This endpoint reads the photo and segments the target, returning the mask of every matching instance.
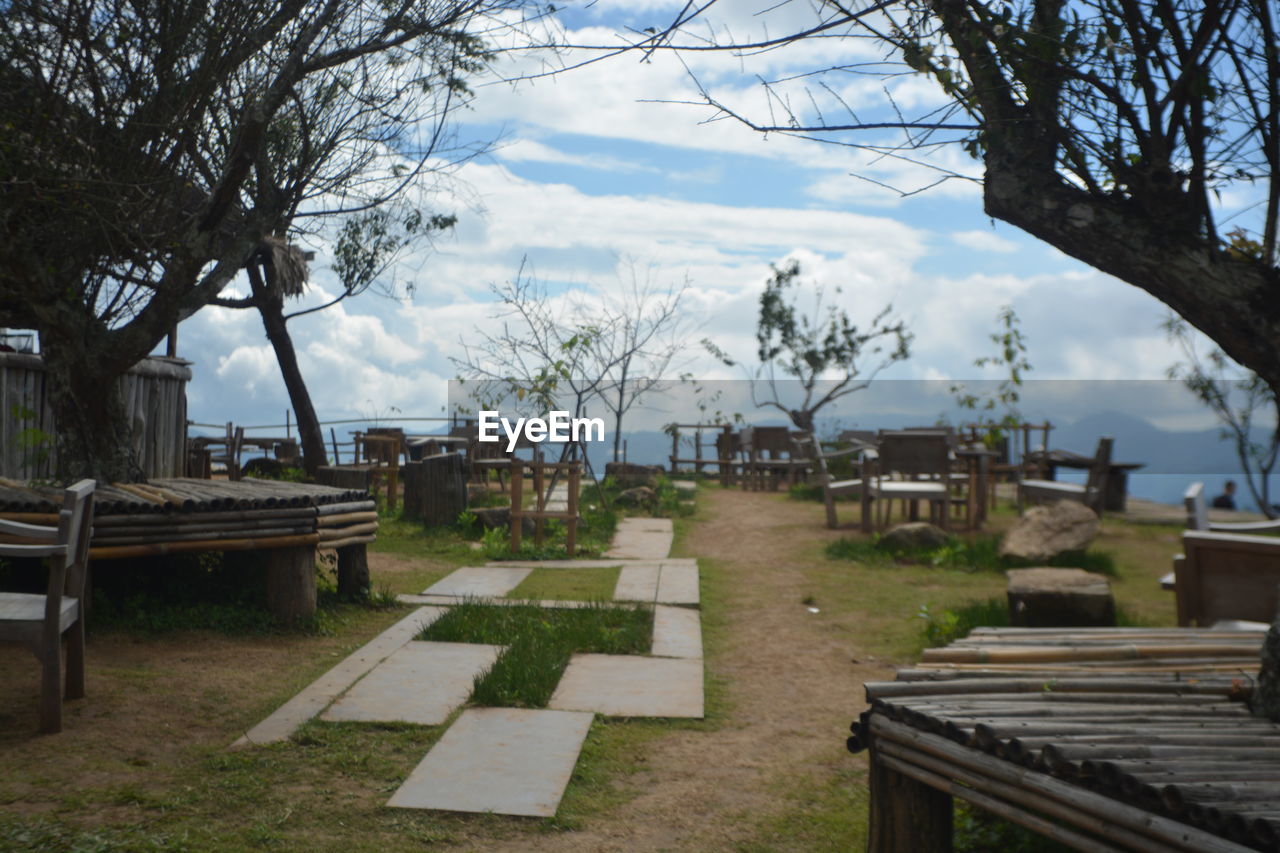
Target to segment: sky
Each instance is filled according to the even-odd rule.
[[[746,115],[767,117],[771,106],[757,80],[784,78],[827,64],[877,60],[865,44],[830,39],[738,59],[724,54],[623,55],[553,76],[519,82],[476,81],[476,101],[458,120],[461,138],[492,143],[490,153],[462,166],[423,200],[433,209],[458,215],[456,229],[406,257],[391,274],[395,282],[414,284],[414,298],[394,300],[368,294],[291,322],[289,326],[320,419],[441,416],[463,344],[498,328],[491,287],[524,274],[545,283],[553,298],[618,293],[636,278],[660,289],[684,285],[689,347],[674,370],[707,379],[738,379],[743,374],[714,360],[696,344],[703,336],[741,360],[753,356],[757,299],[774,265],[799,260],[805,280],[822,283],[857,322],[866,322],[889,303],[915,336],[911,357],[881,375],[893,379],[972,379],[999,375],[973,366],[974,359],[993,354],[997,312],[1008,304],[1018,313],[1036,379],[1161,379],[1180,354],[1159,329],[1168,309],[1135,287],[1119,282],[984,214],[977,182],[957,179],[907,197],[881,184],[911,191],[933,182],[940,168],[975,177],[979,169],[955,146],[936,150],[928,166],[874,157],[860,150],[756,132],[697,103],[699,83]],[[290,404],[257,313],[207,307],[180,326],[179,355],[193,362],[188,415],[198,423],[282,424]],[[561,13],[568,42],[614,44],[618,28],[660,26],[683,6],[683,2],[602,0]],[[924,111],[943,101],[918,78],[845,75],[822,88],[802,77],[778,96],[809,104],[804,88],[832,92],[865,115],[874,115],[887,88],[901,107]],[[753,17],[745,4],[728,3],[717,24],[743,35],[802,23],[808,4],[782,5],[769,17]],[[320,303],[337,290],[324,243],[319,241],[307,293],[297,307]],[[545,58],[517,51],[502,58],[495,70],[507,78],[542,68]]]

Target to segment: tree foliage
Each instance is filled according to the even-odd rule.
[[[787,414],[798,429],[814,432],[817,412],[834,401],[862,389],[884,368],[909,356],[912,337],[901,320],[891,320],[892,306],[886,306],[863,328],[858,327],[844,308],[826,303],[823,286],[812,289],[813,305],[807,312],[801,304],[809,288],[802,286],[800,262],[794,260],[775,268],[760,297],[756,334],[758,364],[751,373],[753,402],[757,405],[775,408]],[[730,366],[735,361],[709,340],[703,346]],[[793,386],[799,389],[799,401],[790,392]]]
[[[7,4],[0,25],[0,176],[6,188],[0,211],[0,324],[39,331],[60,428],[62,474],[115,479],[138,474],[121,454],[131,446],[113,380],[153,349],[175,324],[215,298],[269,236],[302,231],[305,219],[376,209],[413,183],[442,152],[449,113],[470,97],[464,80],[489,61],[488,39],[506,27],[505,14],[524,5],[518,0],[377,0],[218,0],[174,0],[140,4],[123,0],[18,1]]]

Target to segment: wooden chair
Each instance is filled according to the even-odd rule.
[[[1246,620],[1270,624],[1277,614],[1277,586],[1280,582],[1280,537],[1273,537],[1194,530],[1183,533],[1183,553],[1173,558],[1178,625],[1208,627],[1221,620]]]
[[[929,502],[932,517],[944,529],[948,529],[951,499],[951,461],[948,435],[941,431],[886,431],[880,433],[877,451],[871,459],[872,467],[864,472],[870,496],[877,500],[878,527],[886,527],[892,501],[896,499],[913,504],[922,500]]]
[[[1101,437],[1098,444],[1085,485],[1040,479],[1022,479],[1018,485],[1019,509],[1026,499],[1034,503],[1042,503],[1060,500],[1071,500],[1080,502],[1101,516],[1106,492],[1106,486],[1111,464],[1113,437]]]
[[[817,484],[822,487],[828,528],[837,529],[838,523],[835,501],[836,497],[856,494],[860,496],[861,514],[861,525],[865,530],[870,528],[870,496],[863,487],[863,478],[834,481],[829,472],[827,462],[832,459],[861,454],[866,448],[860,445],[834,451],[824,451],[819,440],[811,434],[803,433],[795,439],[798,450],[810,460],[814,468]]]
[[[0,542],[0,557],[48,558],[49,578],[46,594],[0,593],[0,641],[21,642],[37,656],[42,666],[40,730],[46,733],[61,732],[62,690],[62,635],[67,634],[65,693],[67,700],[84,697],[84,612],[83,595],[86,587],[88,554],[91,535],[93,495],[97,484],[92,480],[83,480],[66,489],[57,527],[42,526],[0,519],[0,534],[21,543]]]
[[[226,439],[222,452],[212,454],[211,463],[222,463],[225,467],[228,479],[232,481],[237,481],[241,479],[241,466],[240,462],[244,435],[244,426],[234,427],[229,421],[226,426]]]

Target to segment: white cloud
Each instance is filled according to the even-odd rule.
[[[950,236],[951,240],[960,246],[982,252],[1005,253],[1012,253],[1018,250],[1018,244],[997,235],[993,231],[976,230],[953,232]]]

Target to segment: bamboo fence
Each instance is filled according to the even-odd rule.
[[[1180,629],[980,629],[948,647],[927,652],[918,668],[900,671],[896,681],[865,684],[869,707],[852,726],[851,752],[869,747],[879,766],[962,799],[1080,850],[1280,850],[1280,726],[1250,714],[1247,704],[1258,665],[1263,632]]]

